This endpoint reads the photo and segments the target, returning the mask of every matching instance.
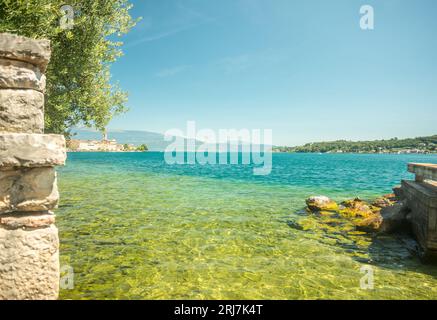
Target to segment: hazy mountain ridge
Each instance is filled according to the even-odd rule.
[[[158,133],[145,131],[125,130],[108,130],[108,139],[115,139],[118,143],[123,144],[132,144],[138,146],[142,144],[146,144],[150,151],[163,151],[167,147],[170,142],[164,141],[164,135]],[[72,135],[72,139],[87,140],[101,140],[103,136],[101,132],[95,130],[83,128],[76,128],[71,131]]]
[[[164,151],[169,144],[173,143],[173,141],[165,141],[163,134],[152,132],[147,131],[125,130],[108,130],[108,139],[115,139],[120,144],[131,144],[138,146],[145,143],[148,147],[149,151]],[[82,128],[75,128],[71,130],[72,139],[85,140],[102,140],[103,136],[101,132],[92,129]],[[204,145],[206,143],[201,141],[196,140],[196,146]],[[243,145],[247,146],[247,144],[240,144],[240,149]],[[237,145],[236,141],[233,145]]]

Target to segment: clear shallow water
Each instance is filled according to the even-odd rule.
[[[383,299],[437,299],[437,267],[421,265],[401,244],[406,239],[395,237],[380,237],[376,239],[354,231],[347,225],[339,226],[302,213],[305,197],[316,194],[323,194],[339,201],[357,196],[367,199],[372,199],[391,190],[403,178],[412,178],[406,171],[407,162],[437,162],[436,155],[363,155],[273,154],[273,173],[268,176],[252,176],[252,168],[243,166],[210,166],[166,165],[161,153],[70,153],[66,167],[59,169],[59,182],[62,199],[56,216],[61,238],[61,264],[73,266],[75,273],[75,286],[73,290],[61,290],[61,298],[66,299]],[[360,290],[360,269],[364,264],[374,267],[375,290]]]

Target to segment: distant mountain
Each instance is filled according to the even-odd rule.
[[[146,144],[150,151],[163,151],[167,147],[170,142],[164,141],[164,135],[157,133],[145,131],[121,130],[108,130],[108,139],[115,139],[118,143],[123,144],[132,144],[138,146],[142,144]],[[72,135],[73,133],[72,139],[89,140],[102,140],[102,133],[98,131],[92,129],[82,128],[76,128],[71,131]]]
[[[164,151],[166,148],[172,141],[169,142],[164,140],[164,135],[159,133],[145,131],[123,130],[108,130],[108,139],[115,139],[118,143],[123,144],[132,144],[138,146],[142,144],[146,144],[150,151]],[[71,130],[72,139],[87,140],[101,140],[103,136],[101,132],[92,129],[84,128],[75,128]],[[196,142],[197,147],[205,143],[198,140]],[[248,144],[240,144],[240,149],[243,146]]]

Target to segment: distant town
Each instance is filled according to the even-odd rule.
[[[107,133],[105,131],[103,134],[102,140],[89,140],[71,139],[67,139],[67,151],[70,152],[145,152],[149,150],[146,144],[142,144],[138,146],[131,144],[122,144],[118,143],[115,139],[108,139]]]
[[[292,147],[283,147],[279,146],[273,147],[273,152],[298,153],[379,153],[402,154],[422,154],[437,153],[437,135],[432,135],[434,136],[403,139],[394,138],[387,140],[361,141],[356,142],[352,141],[341,140],[330,142],[323,142],[309,143],[302,146]]]
[[[433,154],[437,153],[437,135],[414,138],[400,139],[396,138],[384,140],[364,141],[353,141],[341,140],[329,142],[316,142],[294,147],[284,146],[273,146],[272,151],[278,153],[364,153],[387,154]],[[67,147],[69,152],[125,152],[164,151],[168,144],[161,134],[142,131],[110,131],[111,139],[108,139],[107,133],[103,133],[102,138],[98,140],[98,133],[80,130],[75,132],[81,139],[67,139]]]

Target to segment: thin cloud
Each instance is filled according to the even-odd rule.
[[[281,54],[268,50],[269,51],[260,52],[249,54],[243,54],[235,56],[223,58],[216,63],[219,67],[221,67],[227,74],[243,72],[250,69],[274,64],[279,62],[285,58]]]
[[[179,10],[185,11],[185,14],[191,16],[191,18],[196,18],[203,23],[216,21],[216,19],[209,16],[202,12],[196,10],[183,5],[180,2],[178,5]]]
[[[183,66],[178,66],[171,68],[163,69],[159,71],[156,75],[157,77],[162,78],[171,77],[176,75],[184,71],[190,67],[191,66],[185,65],[181,65]]]
[[[231,73],[243,71],[249,68],[253,65],[253,61],[248,54],[245,54],[237,56],[224,58],[217,63],[224,69],[225,73]]]
[[[167,31],[160,33],[154,34],[156,35],[144,36],[144,37],[128,43],[126,44],[125,48],[128,48],[136,46],[140,44],[154,41],[162,39],[179,33],[192,28],[196,27],[196,25],[189,25],[191,26],[186,26]]]
[[[155,41],[176,35],[177,34],[200,26],[215,21],[215,19],[210,17],[205,14],[188,7],[178,4],[176,8],[180,11],[179,18],[172,21],[167,21],[166,24],[168,26],[163,28],[164,30],[151,35],[144,35],[138,39],[128,43],[125,46],[125,48],[129,48],[145,43]],[[144,25],[140,25],[139,31],[150,30],[153,26],[151,17],[147,17],[144,21]]]

